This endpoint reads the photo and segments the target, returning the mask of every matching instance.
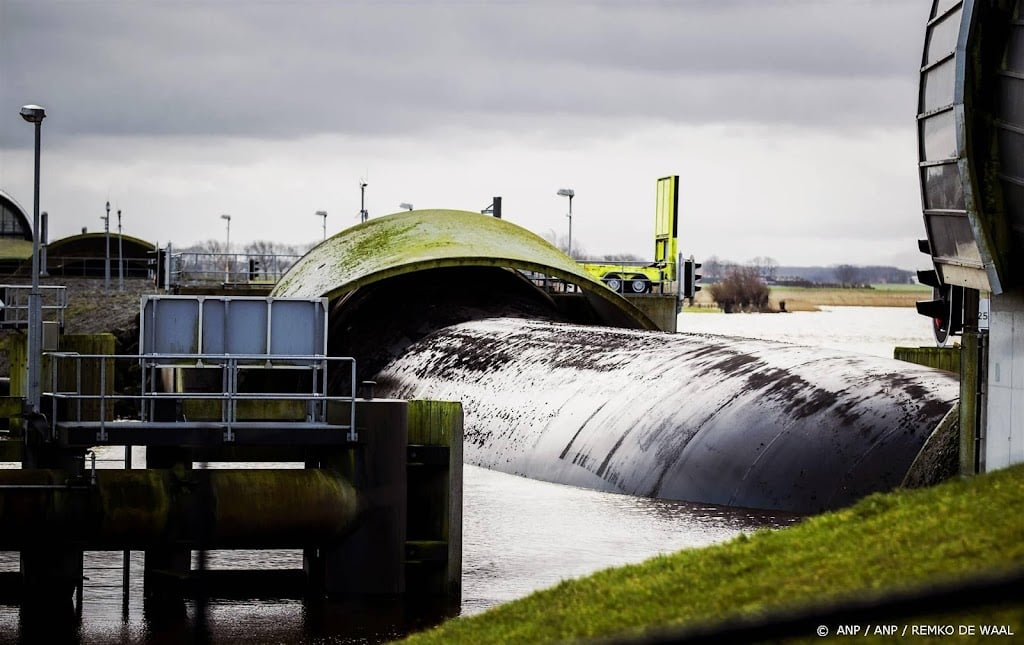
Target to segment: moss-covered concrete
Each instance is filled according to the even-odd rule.
[[[678,299],[676,295],[626,295],[627,300],[646,314],[662,331],[671,332],[677,332]]]
[[[461,576],[462,572],[463,410],[461,403],[453,401],[413,400],[408,402],[407,425],[409,445],[407,531],[406,553],[410,554],[406,566],[406,581],[410,592],[447,597],[456,601],[461,598]],[[420,454],[418,446],[447,448],[447,459],[436,463]]]
[[[506,221],[466,211],[446,210],[421,210],[402,212],[371,220],[341,232],[312,249],[283,277],[271,294],[276,297],[338,297],[357,288],[393,277],[427,269],[464,266],[490,266],[533,271],[579,285],[588,298],[604,301],[632,320],[638,328],[655,329],[659,328],[647,315],[584,271],[580,265],[534,233]]]
[[[951,347],[895,347],[894,352],[894,358],[903,361],[956,373],[960,374],[960,349]]]

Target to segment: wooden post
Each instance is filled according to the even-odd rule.
[[[410,593],[448,597],[456,601],[461,600],[462,546],[462,466],[463,410],[460,402],[415,400],[409,402],[408,427],[408,468],[409,498],[406,578]]]

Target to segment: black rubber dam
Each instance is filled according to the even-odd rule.
[[[325,295],[331,297],[329,354],[356,356],[360,379],[376,380],[376,397],[460,400],[465,408],[465,462],[526,477],[629,494],[793,512],[812,512],[841,507],[873,492],[891,489],[912,478],[923,484],[943,476],[942,453],[952,436],[959,385],[954,375],[901,362],[833,350],[747,339],[650,331],[645,321],[608,320],[604,294],[595,290],[591,298],[554,297],[535,286],[518,267],[478,266],[463,260],[395,272],[350,288],[327,288],[326,263],[315,251],[294,269],[288,288],[274,295]],[[346,231],[324,244],[346,249]]]

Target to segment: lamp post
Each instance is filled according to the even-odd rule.
[[[412,204],[403,202],[404,203],[400,203],[399,207],[405,210],[412,211],[414,208]]]
[[[557,191],[557,195],[562,196],[568,196],[568,205],[569,207],[567,216],[569,220],[568,245],[568,254],[571,259],[572,257],[572,200],[575,194],[574,190],[570,188],[562,188]]]
[[[110,248],[109,229],[110,207],[109,201],[107,201],[105,206],[106,212],[106,216],[101,218],[105,223],[105,230],[104,228],[106,245],[105,258],[105,293],[109,293],[110,283]]]
[[[361,223],[368,221],[368,212],[365,208],[365,190],[368,184],[365,180],[360,180],[361,199],[360,220]]]
[[[117,209],[118,227],[118,247],[119,257],[118,261],[119,279],[119,291],[124,291],[124,278],[123,255],[122,217],[122,213],[121,209]]]
[[[220,218],[226,221],[226,241],[225,252],[226,256],[225,267],[225,283],[230,282],[230,230],[231,214],[221,214]]]
[[[323,210],[317,210],[315,215],[323,218],[323,239],[326,240],[326,224],[327,212]]]
[[[39,259],[40,224],[39,198],[40,192],[41,124],[46,115],[44,107],[36,105],[26,105],[21,108],[20,115],[26,121],[35,125],[34,182],[33,227],[33,245],[31,287],[29,295],[28,328],[28,366],[27,403],[32,413],[38,413],[40,409],[40,370],[42,338],[41,311],[41,295],[39,287],[40,264]]]

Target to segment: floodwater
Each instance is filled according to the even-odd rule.
[[[796,516],[631,497],[539,482],[467,465],[464,475],[463,599],[461,607],[412,610],[393,603],[369,606],[340,603],[308,603],[292,599],[210,600],[206,621],[213,642],[282,643],[336,643],[385,641],[440,621],[444,614],[474,614],[570,578],[684,548],[698,547],[725,541],[742,532],[786,526],[800,519]],[[775,339],[795,343],[842,348],[891,358],[894,345],[932,345],[929,322],[909,308],[830,307],[821,312],[781,314],[681,314],[680,331]],[[87,553],[81,623],[65,637],[91,643],[116,642],[156,643],[189,641],[194,633],[194,604],[187,601],[183,615],[159,619],[147,613],[142,600],[142,553],[132,553],[127,595],[122,587],[122,553]],[[295,551],[212,553],[210,568],[299,568],[302,557]],[[0,606],[0,641],[33,640],[33,634],[21,634],[18,606]],[[0,553],[0,570],[17,571],[17,553]],[[100,458],[122,459],[123,448],[100,449]],[[137,448],[132,460],[138,468],[143,462],[143,451]],[[116,461],[105,461],[97,467],[123,467]]]
[[[935,346],[930,319],[918,314],[914,308],[898,307],[851,307],[825,306],[818,312],[800,312],[765,314],[745,314],[683,313],[678,318],[678,331],[684,332],[706,333],[772,340],[796,344],[842,349],[858,353],[892,358],[894,346]]]

